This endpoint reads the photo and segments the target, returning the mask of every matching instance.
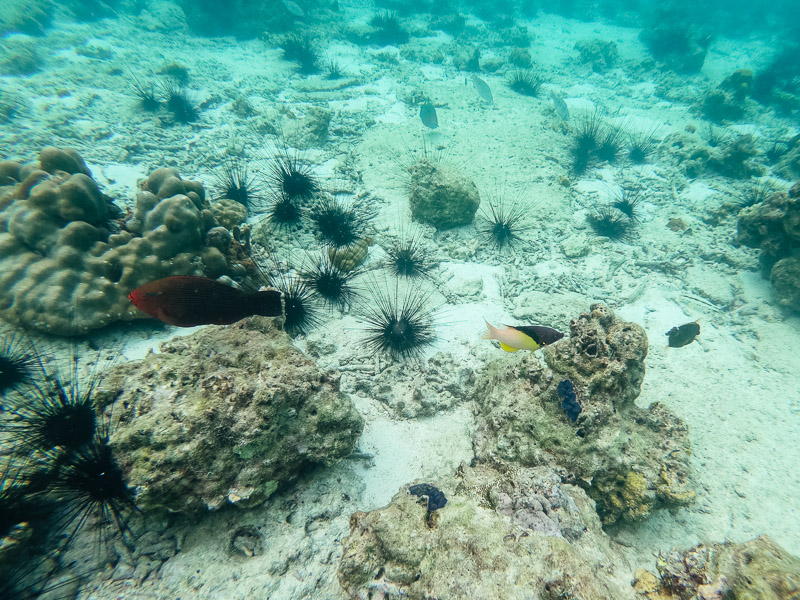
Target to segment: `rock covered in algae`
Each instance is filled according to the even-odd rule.
[[[126,220],[121,210],[102,194],[81,157],[75,151],[47,148],[40,153],[38,168],[11,161],[0,162],[0,317],[10,322],[57,335],[79,335],[120,320],[131,320],[145,316],[126,298],[130,291],[143,284],[170,275],[192,275],[214,277],[233,274],[234,267],[217,247],[208,244],[207,233],[218,225],[208,208],[202,184],[185,180],[173,169],[158,169],[142,184],[132,216]]]
[[[409,185],[409,200],[412,216],[415,220],[432,225],[440,230],[447,229],[471,223],[480,204],[480,197],[476,184],[447,164],[425,158],[408,167]]]
[[[743,543],[701,544],[685,551],[675,550],[660,553],[657,559],[658,578],[644,569],[637,572],[635,587],[651,600],[666,600],[672,598],[710,600],[788,600],[800,597],[800,561],[771,540],[768,536],[763,535]]]
[[[411,494],[406,487],[396,494],[388,506],[369,512],[356,512],[351,518],[350,536],[343,541],[343,554],[339,566],[339,582],[352,599],[402,598],[410,600],[438,599],[507,600],[573,598],[626,600],[635,598],[622,558],[613,550],[587,495],[575,486],[561,484],[558,474],[547,468],[506,470],[502,473],[486,466],[472,468],[462,465],[454,479],[435,484],[447,494],[447,504],[431,514],[425,501]]]
[[[177,338],[163,345],[161,354],[149,354],[144,360],[119,366],[104,376],[98,395],[101,403],[111,403],[112,425],[111,445],[142,510],[163,509],[182,512],[206,508],[215,509],[227,503],[251,506],[265,501],[277,488],[295,479],[305,470],[316,465],[325,465],[351,454],[364,424],[346,395],[338,391],[338,377],[322,372],[291,345],[290,338],[267,318],[253,317],[231,326],[206,328],[185,338]]]
[[[491,364],[477,383],[474,394],[478,432],[475,446],[478,460],[498,460],[528,466],[546,464],[562,470],[567,478],[584,488],[595,502],[604,524],[646,518],[654,509],[688,504],[694,496],[687,483],[691,449],[686,425],[658,402],[645,409],[634,405],[644,377],[647,336],[641,326],[618,319],[604,304],[593,304],[591,310],[570,322],[570,336],[544,348],[546,368],[530,356],[518,361],[499,360]],[[566,379],[572,381],[581,410],[574,424],[563,410],[557,391],[558,383]]]
[[[747,246],[760,248],[761,252],[759,259],[762,267],[762,274],[771,280],[778,300],[781,305],[800,311],[800,181],[787,192],[778,191],[771,194],[763,201],[744,208],[739,212],[737,240]]]

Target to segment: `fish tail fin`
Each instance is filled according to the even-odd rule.
[[[485,321],[487,329],[482,333],[482,339],[497,339],[497,328],[493,327],[486,319]]]
[[[252,314],[263,316],[269,316],[271,317],[283,315],[282,296],[280,290],[268,289],[267,290],[255,292],[251,297],[252,306],[251,310]]]

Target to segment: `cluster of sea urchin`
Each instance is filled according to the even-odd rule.
[[[69,371],[64,374],[52,356],[42,356],[33,344],[20,342],[13,337],[1,339],[0,364],[14,366],[4,370],[4,409],[0,415],[0,432],[11,446],[12,452],[4,457],[0,485],[0,538],[6,538],[20,527],[33,528],[32,542],[18,553],[19,560],[4,562],[0,567],[0,579],[16,593],[29,593],[46,588],[54,567],[27,582],[19,574],[30,575],[38,560],[48,553],[63,554],[86,525],[93,522],[104,546],[112,530],[120,533],[123,542],[128,543],[128,519],[135,509],[133,495],[109,445],[107,422],[99,416],[94,394],[100,377],[96,372],[85,378],[80,377],[77,359],[73,357]]]

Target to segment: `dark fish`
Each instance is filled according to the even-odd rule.
[[[438,127],[438,120],[436,111],[434,106],[430,103],[426,103],[421,106],[419,116],[425,126],[429,128],[434,129]]]
[[[538,345],[546,345],[551,344],[563,338],[565,334],[549,327],[543,326],[522,326],[517,325],[513,326],[508,326],[523,333],[535,341]]]
[[[561,401],[561,406],[570,420],[575,422],[582,409],[577,399],[573,384],[570,380],[566,379],[560,382],[557,389],[557,393],[562,402]]]
[[[676,348],[685,346],[694,341],[700,332],[700,325],[696,322],[692,322],[678,327],[674,327],[664,334],[668,336],[668,346]]]
[[[129,300],[142,311],[168,324],[183,327],[211,324],[223,325],[233,323],[251,315],[278,316],[282,314],[281,292],[273,289],[248,293],[210,278],[190,276],[171,276],[145,284],[133,290],[128,296]]]
[[[479,96],[490,104],[494,103],[493,102],[493,96],[490,88],[486,82],[473,74],[471,77],[474,86]]]

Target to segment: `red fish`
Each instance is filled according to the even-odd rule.
[[[130,292],[128,298],[137,308],[167,324],[183,327],[211,324],[223,325],[233,323],[251,315],[278,316],[282,314],[281,292],[273,289],[249,293],[224,284],[214,279],[192,276],[170,276],[143,285]]]

